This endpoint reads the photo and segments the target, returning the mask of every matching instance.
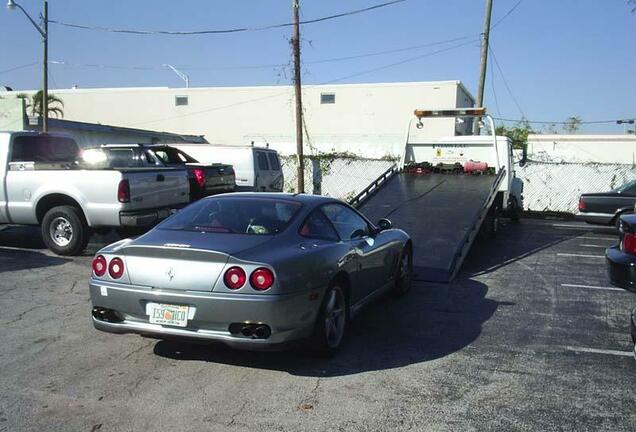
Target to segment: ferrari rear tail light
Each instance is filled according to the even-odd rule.
[[[105,258],[102,255],[98,255],[100,256],[95,257],[92,262],[92,269],[95,275],[99,277],[103,276],[106,272],[107,268],[107,263]]]
[[[582,199],[584,198],[580,198],[578,206],[579,211],[584,211],[586,209],[586,205],[584,200]]]
[[[130,188],[129,183],[127,179],[126,179],[119,181],[117,196],[119,202],[122,203],[126,203],[130,202]]]
[[[124,273],[124,263],[122,259],[116,257],[111,260],[108,266],[109,275],[114,279],[118,279],[122,277]]]
[[[199,186],[199,187],[203,187],[205,184],[206,179],[204,170],[202,169],[198,169],[198,168],[193,170],[194,177],[196,182]]]
[[[625,252],[636,255],[636,234],[626,233],[623,237],[622,244],[622,248]]]
[[[227,288],[235,290],[244,286],[247,278],[244,270],[241,267],[236,266],[228,268],[224,275],[224,282]]]
[[[266,268],[262,267],[253,271],[250,277],[250,283],[254,289],[261,291],[267,290],[273,285],[274,281],[274,275],[272,271]]]

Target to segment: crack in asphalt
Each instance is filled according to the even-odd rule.
[[[314,408],[318,401],[318,393],[321,383],[322,378],[317,376],[316,382],[314,387],[306,398],[302,400],[300,404],[298,405],[298,409],[305,411],[314,409]]]
[[[5,325],[11,324],[21,320],[25,315],[34,310],[50,306],[51,305],[45,304],[41,304],[32,307],[20,313],[17,317],[10,321],[0,323],[0,324]]]
[[[229,422],[225,425],[228,427],[234,425],[235,422],[238,416],[242,413],[245,408],[247,404],[247,401],[244,401],[240,408],[233,414],[232,415]]]
[[[124,356],[121,360],[127,360],[127,359],[143,350],[150,347],[154,342],[155,341],[149,341],[148,343],[144,344],[142,344],[138,347]]]

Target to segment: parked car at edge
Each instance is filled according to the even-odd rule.
[[[606,260],[610,282],[614,285],[636,293],[636,214],[620,216],[619,225],[620,239],[618,244],[606,249]]]
[[[410,288],[412,269],[412,247],[410,237],[384,219],[374,225],[350,206],[336,199],[309,195],[237,193],[205,198],[189,206],[137,239],[126,239],[110,245],[99,251],[92,262],[92,275],[89,282],[93,324],[99,330],[115,333],[137,333],[158,338],[178,338],[218,341],[240,348],[264,348],[310,337],[316,349],[329,355],[340,346],[350,319],[368,302],[389,289],[401,295]]]
[[[634,358],[636,361],[636,307],[632,310],[630,322],[631,335],[632,341],[634,344],[633,353],[634,351]]]
[[[619,222],[620,239],[619,244],[606,249],[606,260],[608,272],[611,284],[629,291],[636,293],[636,214],[621,216]],[[631,312],[630,321],[631,336],[634,343],[634,356],[636,360],[636,308]]]
[[[608,192],[598,193],[586,193],[581,195],[579,202],[579,210],[575,218],[592,224],[609,225],[614,225],[618,227],[619,219],[620,215],[633,213],[634,207],[636,203],[636,179]]]
[[[169,215],[172,208],[184,206],[188,201],[188,179],[186,170],[169,168],[137,169],[85,169],[79,161],[79,148],[74,140],[64,135],[29,132],[0,132],[0,224],[40,225],[44,242],[49,249],[60,255],[77,255],[86,247],[92,230],[110,227],[137,227],[150,226]]]
[[[270,148],[254,146],[241,146],[198,144],[174,144],[174,146],[188,153],[198,160],[205,163],[211,163],[215,161],[230,164],[235,168],[237,191],[272,192],[283,192],[284,178],[278,152]]]
[[[186,169],[188,172],[190,188],[190,202],[195,201],[204,197],[216,194],[231,192],[235,191],[235,176],[233,166],[219,163],[200,163],[194,158],[179,149],[166,145],[155,144],[151,145],[143,144],[109,144],[102,146],[98,149],[90,149],[91,152],[102,151],[106,158],[105,163],[112,168],[149,167],[165,167]]]

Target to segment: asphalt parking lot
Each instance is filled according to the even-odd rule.
[[[632,357],[628,314],[636,302],[635,295],[608,286],[603,256],[604,248],[617,240],[613,230],[557,220],[524,219],[521,223],[503,225],[496,240],[474,246],[457,280],[448,286],[417,282],[407,297],[401,299],[385,298],[366,309],[354,322],[343,350],[331,360],[315,359],[299,350],[276,353],[237,352],[222,346],[202,346],[145,339],[135,335],[117,336],[95,331],[90,323],[87,281],[91,256],[107,239],[95,238],[85,256],[75,258],[57,257],[46,251],[35,228],[10,228],[0,232],[0,342],[0,431],[63,431],[238,430],[252,431],[553,430],[599,430],[634,431],[636,423],[636,363]]]

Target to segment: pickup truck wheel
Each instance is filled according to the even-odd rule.
[[[43,240],[46,245],[50,250],[59,255],[77,255],[83,251],[88,243],[90,236],[90,230],[82,214],[77,208],[70,206],[58,206],[49,210],[44,216],[41,227]]]

